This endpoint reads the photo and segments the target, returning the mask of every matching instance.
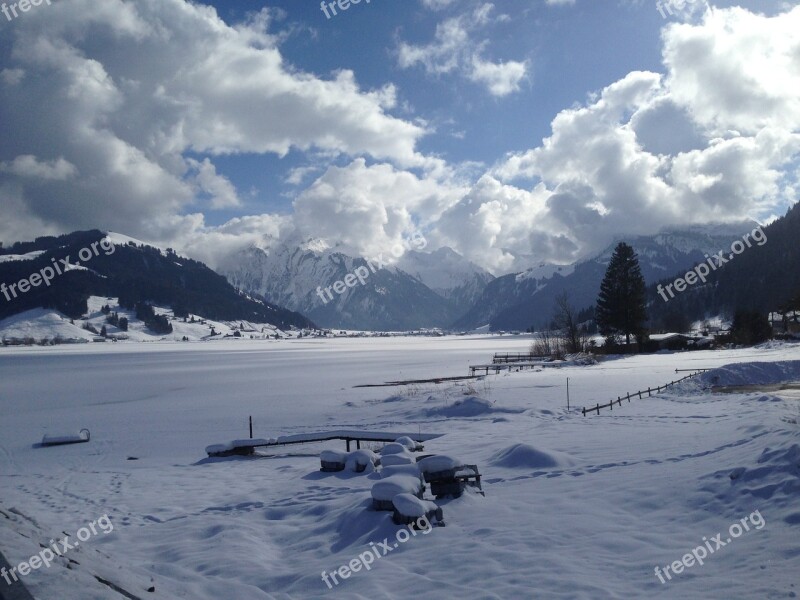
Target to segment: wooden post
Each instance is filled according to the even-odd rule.
[[[250,416],[249,419],[249,427],[250,439],[253,439],[253,431],[252,416]]]
[[[596,407],[597,413],[598,417],[600,414],[600,407],[598,402],[597,405],[597,409]]]
[[[350,438],[346,439],[346,446],[347,452],[350,452]]]
[[[569,377],[567,377],[567,408],[569,412],[570,406],[569,385]]]

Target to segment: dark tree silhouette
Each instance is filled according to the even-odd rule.
[[[626,345],[630,345],[630,335],[639,336],[644,332],[644,325],[647,319],[645,304],[645,283],[636,254],[631,246],[622,242],[617,245],[612,256],[601,286],[596,309],[596,319],[600,332],[607,336],[626,335]]]

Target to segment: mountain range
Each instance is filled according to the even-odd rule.
[[[555,299],[564,292],[577,310],[593,307],[613,249],[620,240],[632,245],[636,252],[647,284],[651,325],[675,315],[698,320],[743,306],[772,311],[778,302],[787,300],[800,286],[800,209],[797,205],[785,216],[764,229],[769,241],[762,247],[754,247],[711,275],[705,285],[696,285],[666,305],[656,294],[655,284],[669,282],[743,237],[758,225],[752,222],[667,229],[655,235],[619,238],[596,256],[571,265],[542,264],[521,272],[496,277],[446,246],[432,252],[409,250],[394,264],[378,265],[343,247],[328,247],[318,239],[272,241],[264,247],[252,246],[227,257],[214,272],[202,263],[116,234],[90,231],[20,243],[0,250],[0,282],[14,283],[94,243],[114,241],[114,253],[94,255],[90,262],[70,269],[47,286],[36,287],[12,301],[0,296],[0,318],[38,307],[54,308],[69,316],[83,314],[88,296],[115,296],[131,304],[142,300],[215,319],[268,323],[283,328],[321,327],[357,330],[402,331],[436,327],[464,332],[488,326],[493,330],[522,330],[547,328],[552,318]]]
[[[219,270],[236,288],[306,315],[320,326],[332,328],[395,331],[448,326],[474,303],[488,282],[493,279],[492,275],[448,248],[426,253],[412,250],[406,253],[398,264],[382,266],[361,257],[351,255],[337,248],[326,248],[315,239],[297,243],[278,243],[269,248],[249,247],[226,260]],[[354,286],[346,288],[342,294],[324,292],[326,288],[333,289],[337,282],[344,282],[349,274],[369,273]]]
[[[21,242],[6,248],[0,247],[0,278],[4,293],[0,298],[0,319],[36,308],[54,309],[69,317],[78,318],[87,313],[87,301],[92,296],[119,298],[121,303],[132,306],[138,303],[152,303],[173,308],[177,314],[193,314],[216,320],[242,320],[273,325],[282,329],[315,327],[313,323],[302,315],[237,291],[221,276],[202,263],[179,255],[170,249],[164,250],[147,245],[122,235],[93,230],[72,233],[56,237],[41,237],[32,242]],[[41,281],[46,273],[48,282]]]

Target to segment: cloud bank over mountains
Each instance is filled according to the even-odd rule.
[[[779,215],[797,198],[800,148],[800,38],[800,6],[769,17],[738,8],[712,8],[690,21],[665,23],[662,33],[663,72],[633,71],[554,115],[548,138],[530,141],[530,148],[497,157],[495,164],[455,163],[420,149],[437,129],[399,100],[403,92],[390,80],[375,90],[362,87],[352,69],[317,75],[288,63],[282,51],[283,36],[272,10],[265,9],[231,26],[210,7],[178,0],[62,0],[44,10],[32,11],[3,32],[7,38],[0,50],[0,119],[5,129],[0,145],[0,239],[11,240],[98,226],[178,249],[210,263],[242,247],[298,235],[344,244],[366,255],[382,252],[421,228],[432,250],[447,245],[497,275],[544,261],[566,263],[601,249],[618,233],[650,235],[664,227]],[[474,45],[491,20],[505,17],[487,3],[452,17],[458,3],[426,0],[432,18],[442,19],[431,42],[421,47],[398,39],[385,60],[398,60],[400,69],[420,71],[422,81],[441,72],[473,81],[476,93],[496,98],[496,110],[523,85],[534,85],[528,60],[490,61],[490,46]],[[223,157],[307,153],[318,165],[309,179],[294,175],[298,188],[290,214],[248,212],[247,191],[239,190],[218,166]],[[209,215],[229,210],[238,215],[221,225],[208,225]]]

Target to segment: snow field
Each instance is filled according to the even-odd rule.
[[[147,598],[394,598],[437,594],[467,598],[776,598],[797,595],[800,470],[800,401],[781,391],[713,394],[688,381],[668,393],[623,404],[620,409],[582,418],[579,408],[676,379],[675,368],[714,367],[735,363],[800,360],[800,348],[784,345],[730,351],[640,356],[606,361],[591,366],[500,374],[479,382],[393,388],[352,388],[358,384],[459,374],[496,351],[524,351],[529,341],[510,338],[410,338],[227,344],[118,345],[0,350],[0,549],[13,564],[38,553],[38,541],[75,530],[107,512],[115,531],[79,549],[72,570],[60,565],[26,576],[26,584],[40,598],[119,598],[94,578],[95,574]],[[213,441],[246,437],[248,415],[253,415],[257,438],[334,429],[417,430],[447,434],[426,444],[425,452],[454,456],[481,469],[486,498],[468,493],[458,500],[442,501],[448,525],[405,543],[364,571],[329,590],[320,577],[399,531],[389,513],[370,511],[371,491],[381,474],[319,473],[319,455],[331,442],[278,450],[267,458],[206,459],[204,448]],[[663,585],[654,573],[757,509],[766,523]],[[93,431],[91,443],[61,448],[33,449],[44,433],[74,433],[84,426]],[[761,370],[765,381],[800,379],[796,364],[778,367],[750,366],[730,370],[731,378]],[[462,413],[446,410],[476,397],[485,410]],[[570,377],[573,412],[566,412],[565,378]]]

